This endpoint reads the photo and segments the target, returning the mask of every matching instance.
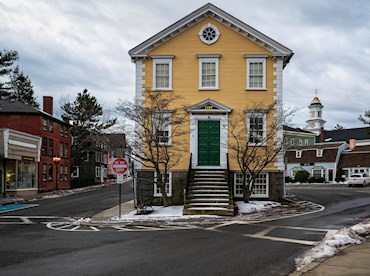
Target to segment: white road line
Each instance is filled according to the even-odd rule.
[[[26,224],[35,224],[27,217],[20,217],[21,220]]]
[[[283,226],[279,225],[274,227],[289,229],[298,230],[306,230],[313,231],[328,232],[332,231],[336,232],[338,230],[332,229],[316,228],[299,227],[291,226]],[[259,224],[257,225],[269,227],[272,225]]]
[[[136,228],[144,230],[160,230],[158,231],[163,230],[162,228],[147,226],[135,226]]]
[[[315,245],[319,242],[314,241],[300,240],[284,238],[274,237],[268,236],[264,236],[253,234],[255,235],[247,234],[242,235],[244,236],[254,238],[270,240],[275,241],[293,243],[297,244],[310,245]]]
[[[273,230],[279,227],[273,226],[269,226],[268,228],[262,231],[258,232],[255,234],[253,235],[260,236],[264,236]]]
[[[60,217],[52,216],[27,216],[27,218],[32,219],[55,219]],[[0,216],[0,219],[11,218],[20,218],[25,216]]]
[[[116,229],[120,232],[131,232],[134,230],[131,229],[117,226],[113,226],[114,229]]]

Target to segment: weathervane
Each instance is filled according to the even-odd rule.
[[[315,90],[314,89],[315,93],[316,98],[319,90],[317,89],[316,89]]]

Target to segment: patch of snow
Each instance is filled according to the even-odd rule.
[[[297,270],[317,259],[321,258],[334,256],[339,250],[338,248],[345,245],[355,244],[359,244],[365,241],[365,237],[370,234],[370,219],[363,222],[350,227],[343,228],[339,230],[335,233],[324,238],[318,245],[306,252],[304,256],[296,259],[296,264]]]
[[[91,218],[81,218],[77,220],[72,223],[72,224],[78,226],[76,225],[80,225],[85,223],[89,224],[87,223],[91,223]]]
[[[281,206],[281,204],[273,201],[251,201],[248,203],[241,202],[237,201],[238,202],[235,202],[239,210],[239,214],[246,214],[256,212],[258,212],[276,207]]]
[[[220,216],[212,215],[183,215],[183,206],[171,206],[167,207],[159,206],[153,206],[153,212],[149,214],[142,215],[138,215],[136,210],[132,211],[127,214],[123,215],[120,217],[116,216],[110,219],[113,221],[124,221],[122,222],[131,221],[171,221],[181,219],[187,219],[210,218],[216,218]]]

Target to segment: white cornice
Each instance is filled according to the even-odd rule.
[[[293,54],[293,51],[248,25],[222,10],[213,5],[208,3],[197,10],[186,16],[160,32],[140,44],[129,51],[129,54],[132,59],[145,57],[148,52],[159,46],[201,21],[208,17],[210,17],[242,35],[246,38],[261,46],[271,52],[272,56],[284,58],[284,66],[288,63]]]

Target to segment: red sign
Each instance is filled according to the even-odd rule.
[[[113,171],[117,174],[123,174],[127,173],[128,168],[128,164],[126,160],[122,158],[118,158],[114,160],[112,164]]]

